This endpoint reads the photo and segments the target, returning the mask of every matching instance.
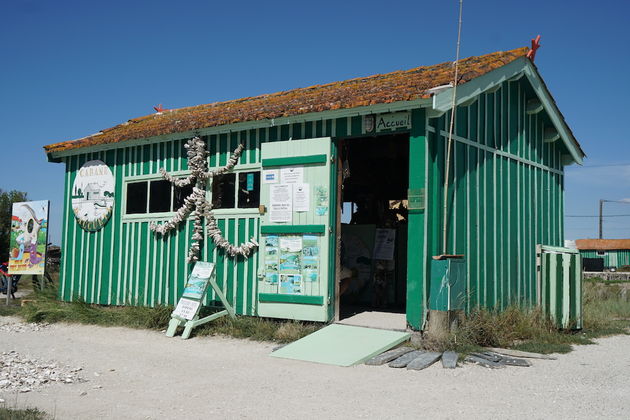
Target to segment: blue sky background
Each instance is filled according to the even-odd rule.
[[[47,163],[42,145],[82,137],[132,118],[152,113],[154,104],[174,108],[261,94],[454,60],[458,1],[268,1],[264,2],[136,1],[66,1],[4,0],[0,6],[0,136],[1,152],[0,189],[26,190],[31,200],[51,199],[51,241],[60,243],[64,165]],[[566,215],[596,216],[599,198],[614,200],[630,198],[630,139],[625,129],[628,118],[630,37],[629,25],[630,1],[471,1],[465,0],[461,57],[527,46],[536,33],[543,36],[535,62],[560,108],[588,156],[584,167],[566,168]],[[596,217],[566,217],[566,238],[571,239],[597,236]],[[604,237],[630,237],[630,216],[606,218]],[[606,215],[630,215],[630,204],[606,203]]]

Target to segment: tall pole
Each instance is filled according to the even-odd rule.
[[[603,217],[604,209],[604,201],[607,201],[605,200],[599,200],[599,239],[604,239],[604,215]]]

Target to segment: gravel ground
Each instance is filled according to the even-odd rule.
[[[558,360],[532,360],[533,366],[528,368],[513,367],[493,370],[471,365],[445,371],[438,363],[423,371],[411,371],[363,365],[345,368],[268,357],[274,344],[213,337],[194,338],[184,341],[151,331],[73,325],[55,324],[44,328],[13,331],[0,329],[0,351],[26,358],[76,369],[85,382],[62,383],[58,382],[36,387],[29,393],[0,390],[0,396],[10,405],[38,407],[54,415],[56,419],[192,419],[209,417],[230,418],[454,418],[519,418],[528,419],[568,418],[630,418],[630,336],[617,336],[599,340],[597,345],[577,347],[573,353],[558,356]],[[14,318],[2,321],[18,323]]]

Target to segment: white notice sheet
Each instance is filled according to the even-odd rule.
[[[288,184],[303,183],[304,167],[289,167],[285,168],[280,168],[280,183],[284,184]]]
[[[293,209],[292,202],[292,185],[288,184],[270,184],[270,203],[269,220],[273,223],[292,223],[292,213]]]
[[[294,211],[299,212],[308,212],[310,209],[310,191],[309,184],[305,183],[301,183],[297,184],[293,184],[293,207]]]

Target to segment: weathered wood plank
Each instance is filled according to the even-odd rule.
[[[447,351],[442,354],[442,358],[441,359],[443,368],[452,369],[456,368],[459,355],[455,352],[451,351]]]
[[[470,355],[466,357],[465,361],[471,363],[477,364],[484,367],[489,368],[497,369],[498,368],[503,368],[506,366],[496,362],[493,362],[484,358],[472,355]]]
[[[407,353],[412,352],[414,349],[411,347],[404,346],[402,347],[396,348],[385,352],[366,361],[365,365],[380,366],[400,357]]]
[[[556,360],[557,358],[553,356],[543,354],[527,352],[517,350],[498,348],[487,348],[485,349],[503,355],[514,357],[531,358],[549,360]]]
[[[441,358],[442,354],[438,352],[425,352],[418,357],[411,361],[406,367],[407,369],[412,370],[421,370],[426,368],[430,366],[436,362]]]
[[[388,364],[389,367],[394,368],[402,368],[406,367],[409,363],[418,357],[425,352],[420,350],[416,350],[405,354],[399,357]]]

